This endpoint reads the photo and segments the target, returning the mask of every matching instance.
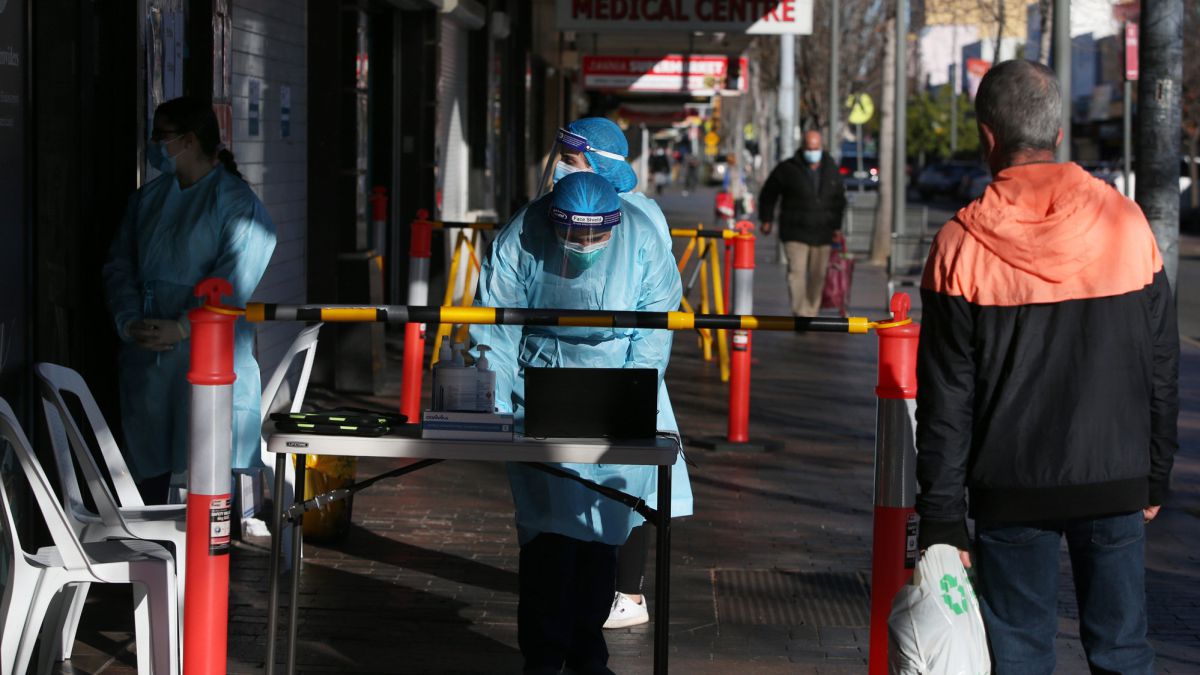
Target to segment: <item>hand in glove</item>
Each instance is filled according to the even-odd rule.
[[[173,349],[175,344],[186,338],[188,334],[183,324],[179,321],[167,319],[142,319],[130,322],[127,326],[126,333],[143,348],[152,351],[165,351]]]

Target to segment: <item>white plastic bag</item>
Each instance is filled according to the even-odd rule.
[[[895,597],[889,620],[889,667],[891,675],[985,675],[991,672],[989,654],[983,622],[976,596],[959,557],[958,550],[952,546],[939,544],[930,547],[917,564],[911,584],[903,587]]]

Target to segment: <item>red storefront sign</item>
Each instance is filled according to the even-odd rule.
[[[748,58],[738,58],[739,67],[734,80],[730,79],[730,57],[719,55],[693,55],[669,54],[660,56],[585,56],[583,60],[583,86],[588,89],[646,92],[679,92],[686,93],[734,89],[748,91]]]

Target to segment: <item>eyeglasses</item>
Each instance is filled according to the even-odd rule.
[[[174,140],[182,135],[177,129],[166,129],[154,128],[151,134],[150,139],[155,142],[161,142],[171,136],[170,140]]]
[[[620,161],[625,161],[626,157],[619,154],[595,148],[591,146],[586,138],[565,129],[560,128],[557,133],[557,141],[566,147],[579,152],[591,152],[603,157]]]

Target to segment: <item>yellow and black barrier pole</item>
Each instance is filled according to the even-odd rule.
[[[379,306],[347,305],[297,305],[249,303],[244,311],[249,322],[292,321],[414,323],[429,323],[654,329],[681,330],[710,329],[867,334],[871,329],[892,326],[891,322],[874,322],[864,317],[813,317],[695,314],[683,312],[653,312],[438,306],[383,305]]]

